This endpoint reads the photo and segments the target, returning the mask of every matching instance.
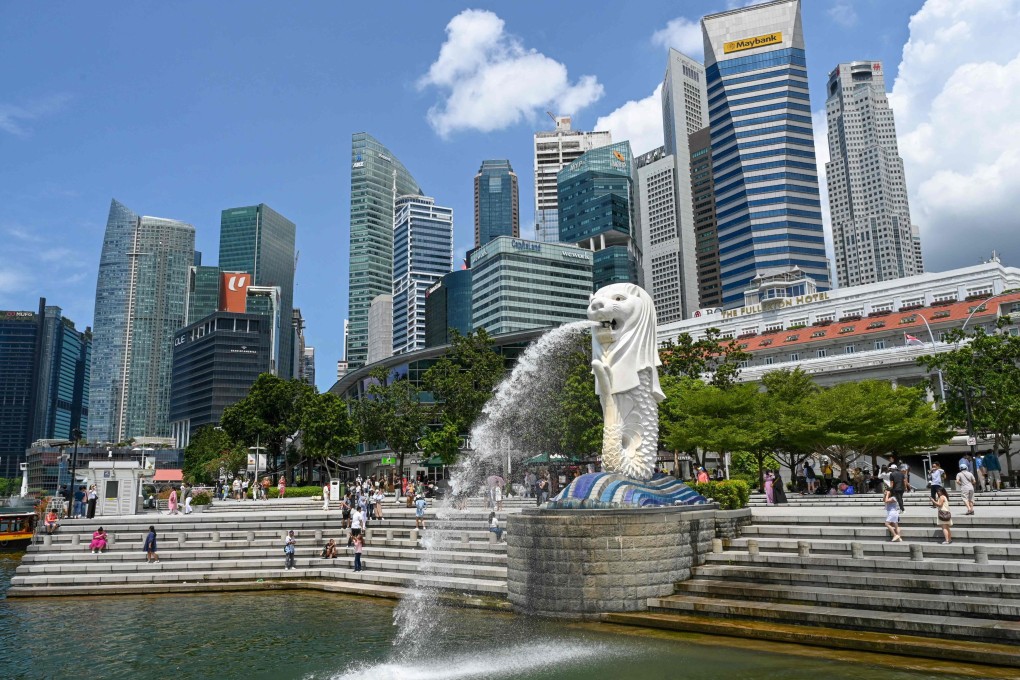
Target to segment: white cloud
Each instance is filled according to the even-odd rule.
[[[443,93],[444,99],[429,109],[427,118],[438,135],[445,137],[458,130],[492,131],[506,128],[523,120],[534,120],[543,110],[551,109],[558,114],[573,114],[602,97],[603,87],[594,76],[586,75],[571,84],[565,65],[532,49],[525,48],[520,39],[506,32],[504,21],[493,12],[482,10],[465,10],[451,20],[446,29],[447,37],[436,60],[418,82],[419,88],[435,87]]]
[[[901,154],[904,159],[913,219],[920,227],[928,270],[938,270],[971,264],[998,248],[1014,264],[1020,256],[1020,234],[1016,216],[1020,211],[1020,120],[1015,113],[1020,107],[1020,48],[1015,42],[997,37],[1020,34],[1020,0],[973,0],[964,4],[955,0],[929,0],[910,20],[910,38],[905,46],[890,99],[895,113]]]
[[[662,85],[660,83],[649,96],[640,100],[630,100],[607,115],[599,117],[595,125],[595,130],[610,130],[614,142],[630,141],[632,152],[636,155],[652,150],[663,145],[664,141],[661,96]]]
[[[0,130],[18,136],[28,136],[31,132],[30,123],[39,118],[57,112],[68,102],[69,96],[60,94],[18,105],[4,103],[0,103]]]
[[[857,25],[859,19],[855,9],[848,1],[844,0],[833,5],[827,12],[830,18],[836,23],[846,28],[851,28]]]
[[[700,22],[689,20],[683,17],[679,17],[668,22],[666,26],[652,34],[652,43],[668,49],[673,48],[693,58],[700,60],[703,56],[703,37]]]

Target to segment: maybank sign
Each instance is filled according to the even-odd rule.
[[[783,39],[781,31],[772,33],[723,43],[723,51],[725,54],[781,44]]]

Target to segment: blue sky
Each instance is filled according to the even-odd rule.
[[[428,194],[454,209],[457,255],[470,246],[473,232],[472,179],[482,159],[508,157],[520,177],[522,230],[528,236],[533,226],[532,133],[552,125],[543,111],[558,104],[574,108],[575,127],[589,129],[630,101],[635,114],[663,76],[667,51],[654,34],[730,7],[727,0],[624,3],[595,2],[427,3],[247,2],[26,3],[0,1],[0,309],[33,309],[42,295],[82,326],[91,323],[96,272],[109,202],[114,196],[138,213],[186,220],[195,225],[206,263],[216,261],[220,209],[264,201],[297,223],[300,255],[295,300],[307,319],[309,344],[316,346],[319,387],[332,385],[346,311],[350,135],[369,131],[401,158]],[[805,1],[804,22],[814,110],[822,111],[826,75],[840,60],[882,59],[890,88],[902,60],[912,70],[901,86],[915,160],[908,161],[908,182],[941,198],[948,192],[922,183],[959,171],[987,186],[989,172],[1007,176],[1013,160],[991,145],[970,166],[931,153],[932,139],[943,142],[936,113],[954,74],[976,59],[962,48],[994,50],[984,57],[1001,66],[1001,89],[1015,91],[1014,47],[976,48],[989,41],[980,33],[1017,18],[1016,2],[930,0],[913,25],[909,19],[922,8],[922,0]],[[459,45],[447,45],[445,77],[437,63],[451,20],[457,17],[476,35],[469,19],[485,19],[489,43],[473,53],[456,53]],[[968,250],[927,251],[930,269],[968,264],[998,245],[968,239]],[[481,97],[464,90],[472,78],[501,65],[515,84],[512,103],[482,84]],[[942,49],[947,65],[926,52],[962,21],[971,28],[959,50]],[[551,70],[527,69],[516,75],[517,59],[529,55]],[[1011,183],[1006,181],[1003,211],[1016,214]],[[565,72],[563,83],[528,81]],[[639,130],[641,125],[617,113],[621,127]],[[960,116],[959,101],[944,116]]]

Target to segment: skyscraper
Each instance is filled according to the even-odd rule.
[[[641,209],[643,269],[644,284],[655,304],[657,320],[662,324],[685,319],[683,299],[683,274],[678,236],[677,171],[674,156],[666,155],[663,147],[634,158],[637,170],[639,203]]]
[[[474,329],[483,328],[490,336],[538,328],[549,328],[585,318],[592,287],[592,252],[571,245],[522,240],[503,236],[495,239],[471,254],[472,289],[471,322]]]
[[[560,237],[558,207],[558,197],[557,174],[567,165],[589,150],[611,144],[612,140],[610,131],[588,132],[571,130],[571,118],[567,116],[554,116],[555,130],[535,132],[534,138],[535,204],[536,240],[546,242],[558,242]]]
[[[902,157],[898,153],[894,119],[885,91],[884,71],[880,61],[857,61],[839,64],[829,75],[826,106],[830,160],[826,168],[837,277],[840,286],[855,286],[914,275],[923,271],[923,265],[918,260],[914,237],[917,230],[911,224]]]
[[[368,316],[367,351],[365,363],[371,364],[393,355],[393,296],[389,294],[383,294],[375,297],[371,302]]]
[[[453,257],[453,212],[451,208],[437,206],[433,198],[413,195],[399,197],[396,202],[393,231],[393,354],[401,354],[425,347],[425,303],[428,289],[452,269]]]
[[[471,313],[472,299],[472,269],[462,269],[448,273],[428,290],[426,300],[426,334],[425,347],[433,347],[448,344],[451,340],[451,328],[463,335],[469,334],[473,328]]]
[[[61,307],[46,305],[45,299],[40,299],[38,311],[0,311],[0,459],[0,477],[16,477],[19,462],[24,462],[25,449],[34,441],[41,439],[70,439],[75,428],[83,431],[87,426],[89,411],[89,384],[92,343],[92,330],[78,331],[70,320],[62,316]]]
[[[830,283],[822,223],[800,7],[800,0],[778,0],[704,17],[701,22],[704,36],[713,175],[715,188],[723,305],[727,307],[740,306],[751,281],[758,275],[770,276],[797,268],[816,282],[818,290],[827,290]]]
[[[626,282],[642,284],[639,212],[637,202],[636,174],[629,142],[622,142],[587,151],[558,173],[560,242],[578,245],[593,252],[593,284],[595,290],[611,283]]]
[[[189,275],[194,259],[195,227],[176,220],[136,215],[120,202],[112,200],[98,274],[95,308],[94,348],[92,362],[88,435],[91,441],[119,442],[138,436],[169,437],[168,413],[170,398],[174,333],[185,325]]]
[[[255,286],[275,286],[280,288],[280,312],[285,324],[291,317],[293,306],[296,228],[294,223],[261,202],[257,205],[229,209],[221,211],[219,258],[219,268],[223,271],[247,272],[252,275]],[[294,355],[293,338],[290,333],[284,333],[280,340],[279,376],[287,380],[293,376]]]
[[[349,273],[349,325],[346,357],[352,371],[367,363],[369,347],[369,310],[373,300],[380,295],[391,295],[393,283],[393,250],[394,202],[398,196],[423,194],[418,184],[398,159],[385,147],[370,135],[356,132],[352,138],[352,154]]]
[[[697,263],[699,305],[701,309],[722,307],[722,294],[720,272],[719,244],[716,226],[714,186],[712,172],[711,144],[710,129],[706,127],[689,136],[691,184],[692,190]]]
[[[508,160],[484,160],[474,180],[475,234],[475,248],[480,247],[497,236],[504,235],[520,237],[518,179]]]

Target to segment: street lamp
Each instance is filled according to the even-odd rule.
[[[73,510],[72,506],[75,492],[76,462],[78,443],[82,433],[79,429],[75,428],[71,430],[71,435],[73,442],[73,451],[71,459],[70,492],[68,499],[68,516],[70,517]]]
[[[929,333],[933,351],[933,354],[936,350],[936,345],[934,335],[930,325],[922,312],[918,314],[918,315],[925,325]],[[936,369],[938,375],[941,401],[945,403],[945,389],[943,375],[941,368]]]

